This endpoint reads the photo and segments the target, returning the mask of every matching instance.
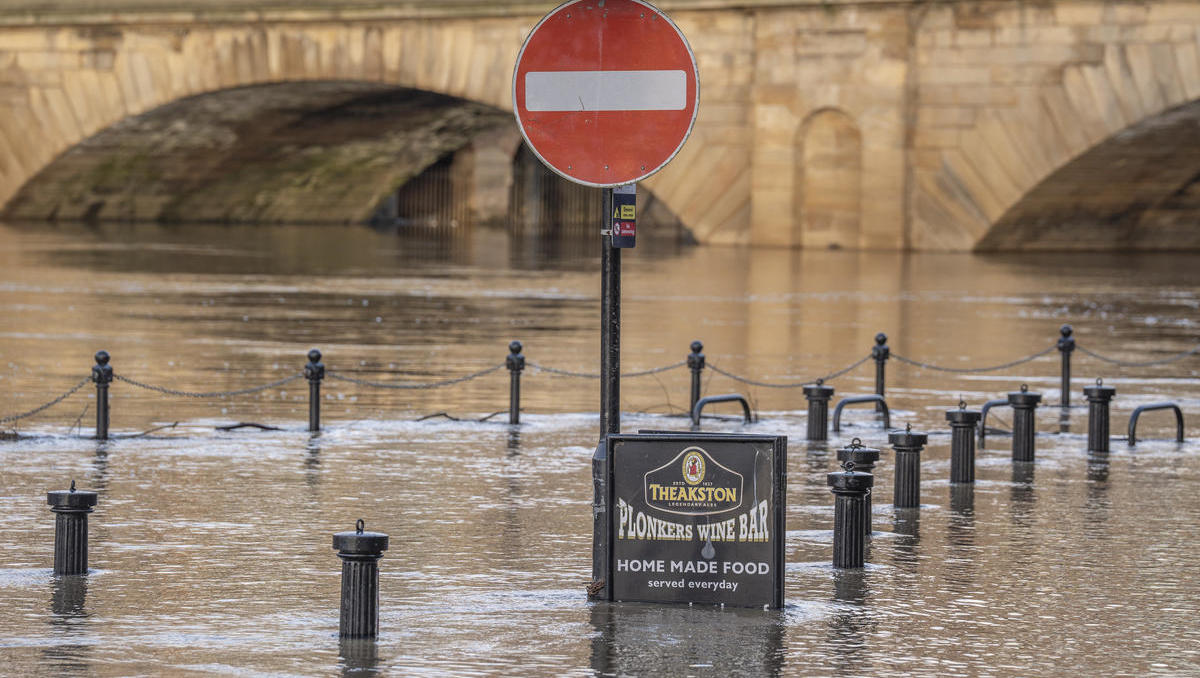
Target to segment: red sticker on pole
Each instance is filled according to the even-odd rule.
[[[633,183],[658,171],[677,154],[690,133],[698,111],[699,83],[695,57],[681,31],[665,14],[642,0],[578,0],[561,5],[541,20],[526,39],[517,60],[513,81],[513,103],[517,122],[530,148],[552,170],[575,183],[608,188]]]

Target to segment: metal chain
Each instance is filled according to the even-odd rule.
[[[83,386],[91,381],[91,375],[83,379],[66,392],[50,401],[36,408],[26,412],[0,418],[0,424],[6,424],[33,416],[60,403],[68,398],[81,389]]]
[[[459,377],[436,382],[411,384],[387,383],[366,380],[343,376],[339,374],[330,372],[326,375],[332,379],[368,387],[390,389],[409,390],[432,389],[465,382],[490,374],[506,366],[502,363],[478,372]]]
[[[601,379],[600,373],[592,373],[574,372],[546,366],[531,361],[527,364],[535,370],[563,376],[593,379]],[[687,362],[684,360],[673,364],[641,371],[621,374],[621,378],[634,378],[651,375],[664,372],[686,366]]]
[[[709,361],[707,366],[715,372],[739,382],[754,386],[769,388],[796,388],[812,384],[819,380],[823,382],[835,379],[851,371],[873,357],[869,354],[850,365],[818,379],[778,384],[752,380],[726,371]]]
[[[1057,349],[1057,343],[1039,352],[1010,362],[998,365],[978,368],[958,368],[939,366],[907,358],[892,351],[890,356],[904,363],[920,368],[953,373],[979,373],[1000,370],[1017,366],[1044,356]]]
[[[203,392],[193,392],[177,390],[148,384],[117,374],[113,374],[114,379],[127,383],[133,386],[153,391],[167,395],[196,398],[213,398],[252,394],[284,385],[293,381],[303,378],[304,374],[298,374],[273,382],[259,386],[229,391]]]
[[[1187,357],[1195,354],[1200,353],[1200,345],[1165,358],[1146,361],[1125,361],[1107,357],[1093,352],[1082,346],[1076,344],[1076,348],[1085,354],[1102,361],[1115,365],[1131,367],[1144,367],[1170,363]]]

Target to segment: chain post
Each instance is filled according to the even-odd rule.
[[[1067,409],[1070,405],[1071,354],[1076,349],[1076,341],[1073,336],[1073,328],[1068,324],[1063,324],[1060,329],[1061,336],[1058,340],[1057,347],[1061,354],[1061,407]]]
[[[510,401],[509,424],[520,424],[520,387],[521,373],[525,367],[525,357],[522,353],[523,347],[520,341],[514,340],[508,346],[510,353],[506,357],[505,364],[510,373]]]
[[[314,348],[307,353],[308,362],[304,368],[304,375],[310,384],[309,413],[309,432],[320,432],[320,388],[321,382],[325,376],[325,365],[321,362],[322,354],[318,349]]]
[[[875,346],[872,347],[871,354],[876,363],[875,388],[875,393],[881,397],[885,396],[885,377],[886,363],[890,356],[890,349],[887,344],[887,335],[881,332],[875,336]],[[876,412],[881,412],[883,407],[882,403],[876,403]]]
[[[697,340],[690,343],[691,352],[687,357],[686,362],[688,367],[691,371],[691,384],[689,412],[694,412],[696,405],[700,398],[701,390],[702,373],[706,365],[706,358],[703,352],[703,343]]]
[[[113,367],[109,365],[110,356],[105,350],[100,350],[94,355],[95,364],[92,368],[92,380],[96,385],[97,404],[96,417],[96,440],[107,440],[109,427],[109,410],[108,389],[113,380]]]

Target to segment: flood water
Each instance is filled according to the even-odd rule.
[[[1107,458],[1088,458],[1086,407],[1060,411],[1058,351],[999,373],[953,374],[888,362],[887,389],[893,424],[928,431],[919,518],[893,511],[891,453],[880,463],[868,568],[839,572],[831,568],[834,449],[856,438],[886,450],[886,433],[870,408],[850,407],[828,445],[805,442],[806,406],[799,389],[748,386],[706,369],[705,392],[749,395],[761,420],[745,427],[732,417],[705,421],[705,429],[789,436],[785,610],[590,603],[591,453],[597,439],[599,381],[527,368],[523,378],[522,425],[476,420],[508,407],[507,371],[432,390],[385,390],[325,379],[322,433],[306,433],[307,384],[301,380],[247,396],[186,398],[113,383],[111,442],[95,442],[92,385],[35,417],[3,426],[21,436],[0,442],[0,671],[13,675],[794,675],[1195,675],[1200,673],[1200,428],[1200,355],[1153,367],[1119,367],[1075,352],[1072,404],[1097,376],[1116,388],[1111,433],[1120,437],[1135,406],[1170,399],[1185,410],[1188,441],[1177,445],[1168,413],[1144,414],[1134,449],[1115,439]],[[402,236],[355,227],[74,226],[0,225],[0,418],[35,408],[87,377],[97,349],[108,350],[117,375],[181,391],[237,390],[296,375],[315,346],[331,374],[390,383],[431,383],[501,365],[510,340],[521,340],[531,364],[574,372],[598,371],[599,262],[593,243],[524,241],[486,230],[454,241]],[[878,331],[901,356],[961,369],[1002,363],[1046,349],[1070,322],[1082,347],[1125,361],[1154,360],[1191,348],[1200,337],[1200,282],[1197,255],[973,255],[779,251],[647,245],[625,254],[623,368],[631,372],[678,363],[699,338],[712,366],[758,381],[787,385],[830,373],[866,356]],[[978,454],[975,492],[951,496],[946,411],[962,399],[974,407],[1024,384],[1043,394],[1035,465],[1014,470],[1008,436],[993,434]],[[375,643],[338,643],[339,564],[329,538],[358,520],[393,539],[381,566],[381,634]],[[57,579],[51,572],[54,521],[44,495],[72,481],[101,495],[91,523],[90,575]],[[687,429],[688,370],[680,368],[622,381],[623,429]],[[832,381],[840,396],[874,391],[873,362]],[[988,423],[1006,429],[1011,415],[997,407]],[[245,421],[283,430],[215,429]]]

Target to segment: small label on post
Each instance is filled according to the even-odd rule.
[[[636,184],[628,184],[613,189],[613,208],[611,237],[613,248],[635,248],[636,228]]]

